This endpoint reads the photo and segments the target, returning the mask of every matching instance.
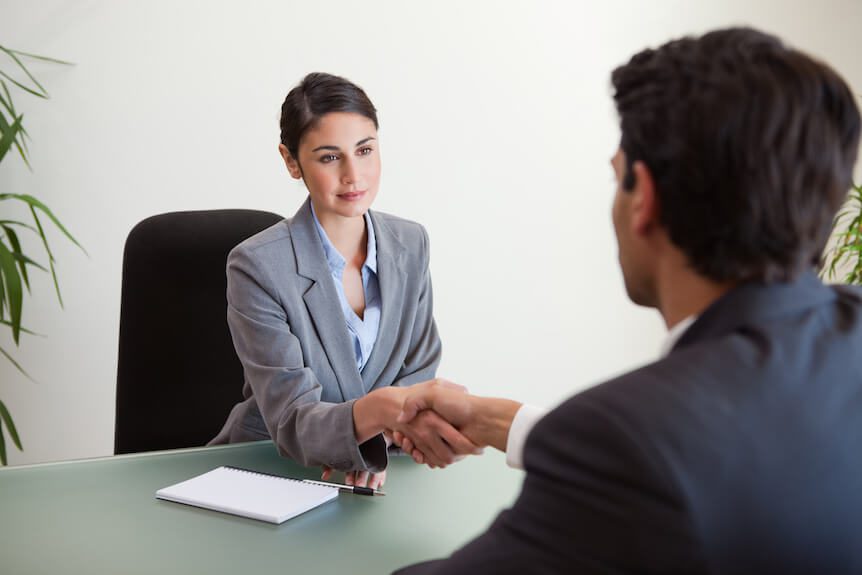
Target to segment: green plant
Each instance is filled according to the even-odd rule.
[[[825,262],[821,270],[821,275],[833,280],[840,273],[844,273],[843,283],[857,285],[862,284],[862,237],[862,185],[854,185],[843,208],[834,219],[833,228],[835,235],[835,245],[826,253]]]
[[[20,346],[20,333],[36,335],[22,326],[22,313],[25,296],[30,294],[29,266],[51,274],[59,303],[63,305],[55,268],[55,260],[44,231],[42,217],[47,217],[70,241],[83,250],[82,246],[76,241],[47,206],[32,195],[0,192],[0,202],[6,201],[17,202],[24,205],[32,218],[32,223],[6,218],[0,218],[0,324],[10,328],[15,346]],[[10,86],[45,100],[49,94],[30,72],[24,63],[26,59],[69,65],[67,62],[26,53],[0,46],[0,54],[16,73],[24,76],[17,79],[0,65],[0,163],[14,146],[26,165],[31,169],[27,144],[29,136],[23,125],[23,114],[19,114],[14,107]],[[0,466],[7,463],[4,426],[16,448],[22,451],[22,445],[11,415],[5,405],[0,400]],[[48,268],[33,260],[24,251],[19,233],[32,233],[38,236],[47,256]],[[10,353],[0,347],[0,353],[26,377],[32,379]]]

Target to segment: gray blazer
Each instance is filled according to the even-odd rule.
[[[370,212],[376,235],[381,308],[380,328],[373,351],[361,373],[357,370],[353,348],[308,199],[292,218],[284,220],[246,240],[233,249],[227,259],[227,318],[237,354],[244,368],[244,400],[232,409],[224,426],[210,445],[272,438],[281,454],[308,466],[326,465],[341,470],[357,469],[379,471],[387,466],[387,448],[381,434],[358,446],[355,436],[352,412],[353,402],[373,389],[393,385],[408,385],[433,378],[441,356],[441,344],[432,314],[432,296],[427,233],[419,224],[378,212]]]

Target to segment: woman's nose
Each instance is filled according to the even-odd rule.
[[[341,183],[344,185],[357,185],[359,178],[358,171],[354,161],[352,160],[348,160],[343,164],[344,166],[341,178]]]

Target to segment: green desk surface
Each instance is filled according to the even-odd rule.
[[[273,573],[339,575],[385,574],[402,565],[447,555],[484,530],[500,510],[513,502],[524,475],[505,466],[504,455],[489,449],[484,456],[471,457],[445,469],[430,470],[402,456],[391,459],[384,497],[365,497],[342,493],[333,501],[277,526],[155,499],[156,490],[226,464],[294,477],[319,478],[319,470],[305,468],[278,456],[271,441],[254,443],[0,469],[0,573],[12,575],[45,574],[197,574],[266,575]]]

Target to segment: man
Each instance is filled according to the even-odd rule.
[[[861,118],[849,88],[832,69],[770,36],[751,29],[727,29],[641,52],[612,73],[614,96],[621,123],[621,143],[611,163],[618,182],[612,213],[626,289],[633,302],[658,309],[670,330],[663,359],[576,395],[545,416],[510,400],[474,397],[440,385],[412,392],[401,419],[411,423],[423,409],[434,409],[475,443],[507,450],[510,463],[522,462],[527,474],[520,497],[486,532],[447,559],[406,568],[404,574],[529,573],[862,573],[862,296],[852,288],[823,286],[813,272],[849,185],[858,148]]]

